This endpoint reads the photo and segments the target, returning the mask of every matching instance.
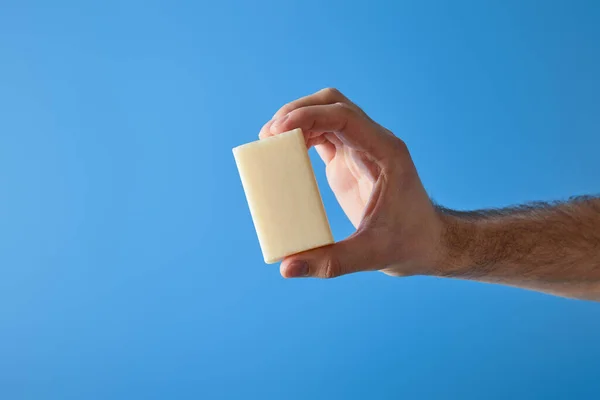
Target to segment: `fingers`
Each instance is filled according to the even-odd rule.
[[[308,106],[321,105],[325,105],[337,103],[344,103],[359,110],[357,106],[355,105],[337,89],[333,88],[325,88],[315,93],[293,101],[285,105],[278,110],[269,122],[264,125],[259,134],[260,139],[274,135],[270,130],[270,127],[275,120],[297,109]]]
[[[273,121],[268,128],[271,134],[276,134],[300,127],[305,134],[307,141],[324,133],[333,132],[342,143],[356,150],[367,152],[376,159],[383,158],[389,151],[391,138],[384,134],[369,120],[345,103],[336,103],[326,105],[308,106],[297,109]]]
[[[315,135],[305,132],[305,137],[307,148],[315,147],[319,155],[323,161],[327,164],[332,160],[335,155],[336,149],[336,145],[332,142],[328,140],[325,135]],[[273,124],[273,120],[272,120],[264,126],[259,135],[260,140],[272,135],[269,130],[271,125]],[[264,132],[267,130],[268,134]]]
[[[339,90],[332,88],[326,88],[308,96],[306,96],[291,102],[285,105],[279,109],[272,119],[276,119],[290,112],[303,107],[314,105],[325,105],[340,102],[351,103]]]
[[[376,270],[382,268],[379,258],[380,256],[374,251],[374,247],[366,237],[361,237],[359,234],[338,243],[302,253],[286,258],[282,263],[280,269],[282,276],[286,278],[305,277],[332,278],[356,272],[363,271]]]

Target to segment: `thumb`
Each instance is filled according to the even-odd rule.
[[[306,277],[331,278],[360,271],[375,270],[383,267],[379,262],[376,247],[369,236],[363,233],[358,233],[346,239],[334,244],[292,255],[284,259],[280,268],[281,275],[285,278]]]

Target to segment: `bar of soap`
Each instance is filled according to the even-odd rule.
[[[236,147],[233,152],[265,262],[269,264],[274,263],[290,255],[333,243],[334,241],[309,157],[302,130],[296,129],[291,131]]]

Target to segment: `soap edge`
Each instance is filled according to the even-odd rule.
[[[303,133],[301,128],[296,128],[291,130],[283,132],[279,134],[271,136],[261,139],[250,142],[236,146],[236,147],[232,148],[232,151],[234,154],[239,151],[246,147],[254,145],[257,145],[266,141],[275,140],[279,138],[283,135],[290,134],[296,131],[300,131],[303,137]]]
[[[317,181],[312,162],[308,153],[308,149],[305,143],[303,133],[302,135],[302,145],[304,148],[304,153],[306,158],[308,162],[310,172],[312,176],[312,184],[317,192],[320,204],[320,211],[325,220],[325,224],[327,228],[328,232],[328,239],[332,242],[328,244],[335,243],[333,236],[329,220],[324,204],[321,192]],[[301,132],[303,131],[299,128],[298,128]]]
[[[250,205],[250,200],[248,196],[248,189],[247,182],[245,176],[240,168],[239,159],[239,153],[235,151],[237,149],[233,149],[233,153],[236,166],[241,183],[242,187],[242,191],[244,192],[244,197],[246,201],[247,207],[253,227],[256,233],[255,237],[257,241],[262,254],[264,259],[265,253],[263,239],[260,234],[257,225],[257,217],[254,213],[252,208]]]

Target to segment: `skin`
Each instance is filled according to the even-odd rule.
[[[431,201],[422,184],[405,143],[388,130],[369,118],[367,114],[337,90],[329,88],[284,105],[261,130],[259,137],[263,138],[302,127],[308,147],[315,147],[325,164],[328,182],[344,212],[356,228],[356,232],[346,239],[335,244],[287,257],[281,264],[281,273],[284,278],[303,277],[331,278],[361,271],[381,271],[392,276],[426,275],[457,278],[504,284],[573,298],[600,300],[600,199],[588,197],[574,199],[568,202],[548,204],[539,203],[500,210],[481,210],[470,212],[458,212],[438,206]]]

